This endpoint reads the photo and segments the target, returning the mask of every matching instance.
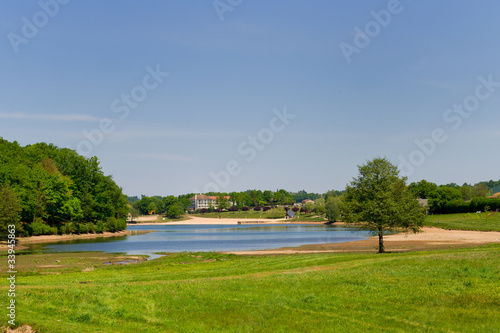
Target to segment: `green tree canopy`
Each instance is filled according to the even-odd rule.
[[[406,177],[399,177],[399,169],[385,158],[375,158],[364,165],[358,166],[359,170],[358,176],[347,186],[344,200],[342,213],[347,223],[361,223],[364,227],[377,232],[379,239],[379,253],[384,253],[383,232],[387,230],[397,230],[418,232],[423,223],[425,216],[424,211],[406,185]]]
[[[415,182],[411,183],[408,187],[409,189],[417,198],[426,199],[428,198],[430,193],[438,188],[438,187],[435,183],[429,182],[425,180],[422,180],[416,183]]]
[[[333,223],[337,221],[340,216],[340,209],[338,203],[338,197],[335,197],[330,195],[327,199],[325,205],[325,211],[326,217],[330,223]]]

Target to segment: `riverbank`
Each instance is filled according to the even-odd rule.
[[[386,252],[398,252],[421,251],[470,247],[495,243],[500,243],[500,232],[449,230],[431,227],[424,227],[420,233],[414,234],[408,234],[402,233],[384,236],[384,244]],[[309,253],[351,252],[373,252],[378,250],[378,237],[370,237],[364,240],[340,243],[313,244],[296,247],[289,247],[271,250],[245,251],[238,251],[224,252],[241,255],[265,255],[286,254]]]
[[[16,250],[22,250],[27,249],[29,244],[49,243],[53,243],[61,241],[67,241],[83,239],[92,239],[124,236],[131,235],[133,232],[126,230],[116,232],[104,232],[100,234],[76,234],[54,235],[45,235],[17,238]],[[6,242],[0,242],[0,251],[6,251],[8,247]],[[133,234],[138,234],[134,230]]]

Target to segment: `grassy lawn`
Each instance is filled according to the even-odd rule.
[[[249,257],[211,253],[187,253],[173,254],[151,261],[125,266],[106,266],[79,254],[73,254],[79,261],[58,253],[45,255],[44,263],[59,260],[61,265],[69,265],[64,269],[50,268],[52,274],[47,275],[42,271],[29,269],[37,258],[27,255],[18,257],[20,272],[17,276],[17,322],[28,324],[43,332],[333,332],[497,332],[500,325],[500,245],[491,245],[475,248],[414,253],[370,254],[318,254],[279,256]],[[1,304],[7,304],[7,287],[2,283]],[[83,266],[95,269],[83,271]]]
[[[466,214],[454,214],[432,215],[428,216],[425,222],[425,226],[431,226],[445,229],[468,230],[493,231],[500,231],[500,213],[497,213],[490,217],[488,217],[491,213],[470,213]]]

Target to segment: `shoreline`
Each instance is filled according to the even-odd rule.
[[[433,227],[423,227],[421,232],[416,234],[402,233],[384,236],[384,243],[386,252],[403,252],[474,246],[500,242],[500,232],[494,231],[480,231],[450,230]],[[376,252],[378,248],[378,236],[373,236],[368,239],[341,243],[308,244],[296,247],[285,247],[276,249],[243,251],[226,251],[220,252],[242,255],[263,255],[309,253],[361,252]],[[33,236],[22,238],[18,238],[15,249],[20,250],[28,249],[30,244],[53,243],[82,239],[91,239],[117,237],[147,233],[151,231],[124,230],[117,232],[105,232],[101,234],[89,234],[49,235]],[[240,220],[246,225],[285,224],[328,224],[328,222],[294,222],[283,219],[258,219],[247,221],[243,219],[227,219],[191,217],[190,219],[174,222],[149,222],[127,225],[143,225],[147,226],[162,225],[237,225]],[[6,251],[8,247],[6,242],[1,242],[0,251]],[[333,226],[345,226],[345,222],[335,222]]]
[[[16,239],[16,243],[15,250],[22,250],[30,248],[26,245],[36,244],[47,243],[54,243],[62,241],[67,241],[83,239],[92,239],[114,237],[118,237],[130,235],[133,233],[127,229],[122,231],[114,232],[104,232],[100,234],[88,233],[90,234],[76,234],[54,235],[45,235],[24,237]],[[8,244],[4,241],[0,243],[0,251],[4,251],[8,250]]]

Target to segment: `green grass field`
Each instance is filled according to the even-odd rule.
[[[209,253],[189,253],[173,254],[151,261],[125,266],[105,266],[99,261],[108,260],[91,254],[72,254],[77,260],[66,254],[44,254],[42,269],[38,267],[42,258],[30,255],[19,256],[17,283],[17,323],[30,325],[41,332],[499,332],[500,325],[500,245],[491,245],[475,248],[415,253],[371,254],[328,254],[250,257]],[[7,290],[4,283],[0,298],[2,305],[7,303]],[[61,261],[55,265],[46,265],[57,260]]]
[[[456,214],[434,215],[428,215],[424,225],[431,226],[445,229],[466,230],[493,231],[500,231],[500,213],[497,213],[490,217],[488,217],[491,213],[469,213],[465,214]]]

